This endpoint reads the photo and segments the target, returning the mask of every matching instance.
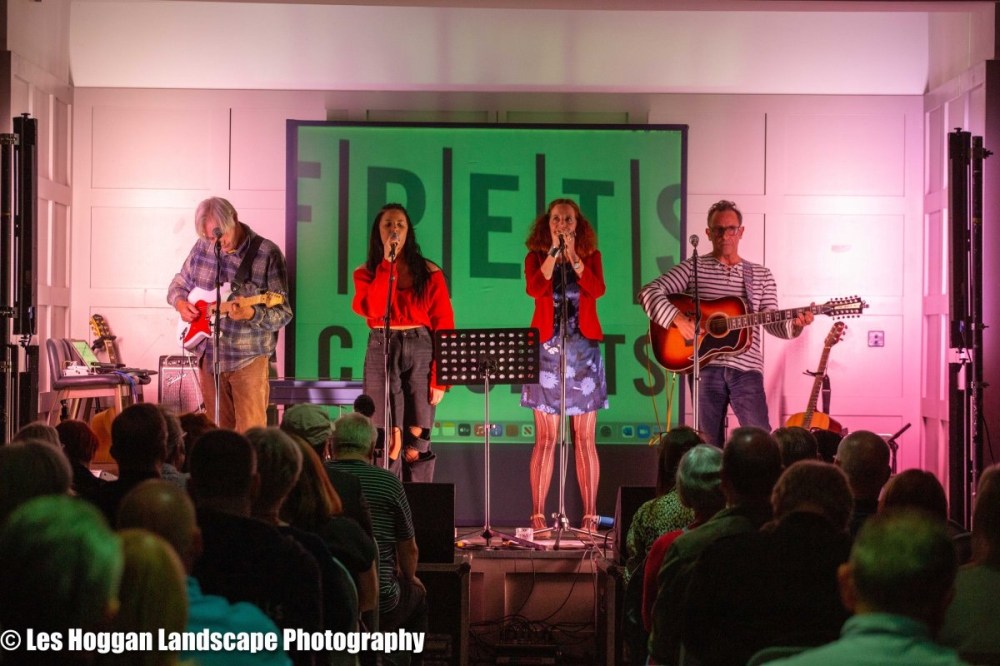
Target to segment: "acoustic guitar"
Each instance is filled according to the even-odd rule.
[[[826,374],[826,369],[831,348],[842,339],[846,326],[843,322],[839,321],[833,325],[825,340],[823,351],[821,355],[819,365],[815,373],[808,373],[814,375],[814,383],[807,406],[805,411],[790,416],[785,423],[786,427],[798,426],[809,430],[818,429],[840,434],[842,430],[841,424],[826,414],[816,411],[817,400]]]
[[[685,338],[672,322],[666,329],[650,321],[650,341],[654,357],[665,369],[678,373],[687,373],[693,369],[694,343],[698,343],[699,366],[703,366],[719,355],[741,353],[751,346],[753,327],[789,321],[808,311],[817,314],[841,318],[861,315],[868,304],[857,296],[833,299],[821,304],[789,309],[757,312],[750,312],[743,298],[733,296],[701,301],[702,325],[697,337],[697,341]],[[667,298],[681,313],[694,318],[694,298],[685,294],[670,294]]]
[[[194,350],[201,341],[211,337],[214,332],[212,322],[215,311],[215,291],[198,288],[193,288],[188,296],[188,301],[195,305],[199,312],[197,318],[191,322],[179,321],[177,336],[186,350]],[[223,301],[219,309],[223,315],[227,314],[236,306],[240,308],[261,305],[269,308],[281,305],[285,300],[282,294],[274,292],[267,292],[256,295],[230,298],[231,288],[230,283],[226,283],[221,286],[220,296]]]

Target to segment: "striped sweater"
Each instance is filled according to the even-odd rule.
[[[724,265],[712,254],[698,256],[699,285],[702,300],[710,300],[728,296],[737,296],[747,301],[750,310],[757,312],[778,309],[776,282],[770,270],[762,265],[744,261],[734,266]],[[688,258],[643,287],[638,294],[640,303],[649,318],[662,327],[667,327],[679,311],[666,299],[669,294],[680,293],[693,295],[693,258]],[[752,332],[752,342],[748,350],[738,354],[723,354],[715,357],[708,365],[719,367],[726,367],[744,371],[763,372],[762,344],[759,332]],[[787,339],[794,337],[791,320],[764,326],[765,330],[778,337]]]

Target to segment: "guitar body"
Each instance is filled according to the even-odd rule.
[[[199,311],[198,317],[192,322],[179,321],[177,335],[185,350],[192,351],[204,340],[209,338],[213,335],[212,318],[214,313],[215,297],[215,291],[195,287],[188,295],[188,301],[195,305]],[[231,294],[231,288],[229,283],[224,283],[221,288],[220,296],[223,301],[227,301]]]
[[[701,306],[704,330],[698,334],[699,364],[702,368],[716,356],[744,352],[752,343],[752,328],[730,329],[727,322],[730,318],[747,314],[746,302],[738,297],[723,297],[718,299],[701,301]],[[690,372],[694,366],[694,341],[685,338],[672,323],[667,329],[650,322],[650,341],[654,357],[665,369],[678,373]],[[681,294],[672,294],[667,298],[681,313],[694,318],[694,301],[692,297]]]
[[[821,412],[813,412],[811,416],[811,422],[807,426],[807,412],[802,412],[793,415],[788,418],[785,424],[786,427],[802,427],[811,430],[820,430],[832,432],[839,435],[843,429],[840,423],[828,415]]]

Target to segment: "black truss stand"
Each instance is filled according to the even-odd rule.
[[[436,331],[434,337],[434,357],[436,365],[437,382],[442,385],[470,385],[482,383],[484,387],[484,459],[485,485],[484,523],[481,535],[489,548],[492,537],[499,537],[526,547],[543,550],[544,547],[531,541],[494,531],[490,523],[491,476],[490,471],[490,434],[489,393],[491,384],[512,384],[537,383],[539,375],[539,332],[536,328],[513,329],[457,329]]]

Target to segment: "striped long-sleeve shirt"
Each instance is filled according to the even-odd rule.
[[[752,311],[757,312],[778,309],[776,282],[770,270],[764,266],[744,260],[734,266],[726,266],[711,254],[698,256],[699,287],[702,300],[708,300],[731,296],[736,296],[744,299]],[[640,303],[649,318],[658,325],[665,327],[669,325],[678,311],[666,298],[671,294],[680,293],[693,295],[693,258],[688,258],[643,287],[638,295]],[[763,372],[762,344],[760,335],[754,332],[750,347],[743,353],[718,355],[708,364],[746,371]],[[787,339],[794,337],[791,320],[764,326],[765,330],[778,337]]]

